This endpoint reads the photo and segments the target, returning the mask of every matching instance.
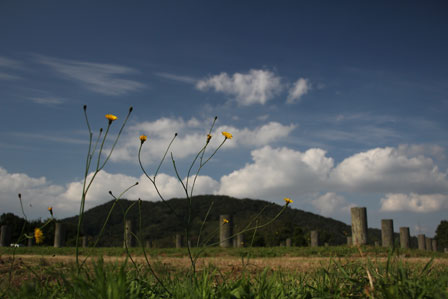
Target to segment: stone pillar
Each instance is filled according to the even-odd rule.
[[[380,246],[379,241],[375,241],[374,244],[375,247],[379,247]]]
[[[409,249],[410,247],[410,232],[409,227],[400,227],[400,245],[402,249]]]
[[[34,244],[34,238],[27,238],[27,245],[28,247],[32,247]],[[30,233],[30,235],[33,235],[33,233]]]
[[[64,247],[65,243],[65,229],[63,223],[59,222],[57,222],[55,223],[54,242],[54,246],[55,248]]]
[[[317,247],[319,246],[318,237],[318,231],[314,230],[310,232],[311,246],[312,247]]]
[[[124,248],[129,247],[134,247],[134,238],[132,234],[133,232],[133,225],[132,220],[127,219],[125,222],[124,235],[124,239],[123,246]]]
[[[352,246],[352,237],[351,236],[347,236],[347,246]]]
[[[424,250],[426,249],[426,245],[425,240],[426,238],[424,234],[419,234],[417,238],[418,238],[418,249],[420,250]]]
[[[84,248],[88,247],[88,237],[86,236],[82,236],[82,243],[81,241],[82,245],[82,248]]]
[[[220,247],[226,248],[230,248],[233,244],[231,237],[233,233],[233,220],[231,216],[229,215],[220,215],[219,223],[220,227],[220,236],[219,234],[220,240]]]
[[[242,233],[238,233],[240,234],[237,234],[237,243],[236,241],[237,248],[241,248],[244,247],[244,235]]]
[[[352,232],[352,237],[353,245],[366,245],[367,243],[367,217],[366,208],[364,207],[352,207],[351,210]]]
[[[0,245],[2,247],[10,246],[11,242],[11,230],[9,226],[7,225],[2,225],[1,228]]]
[[[291,238],[287,238],[286,241],[286,247],[291,247],[292,246],[292,242]]]
[[[183,239],[181,234],[179,233],[177,233],[176,236],[176,240],[175,242],[176,248],[182,248],[183,246]]]
[[[381,223],[382,247],[393,247],[394,245],[394,241],[393,220],[391,219],[383,219],[382,218]]]
[[[151,248],[151,242],[148,238],[145,242],[145,248]]]
[[[426,250],[428,251],[432,251],[432,239],[427,237],[425,238]]]
[[[432,250],[435,252],[437,252],[438,248],[437,244],[437,240],[436,239],[432,239]]]

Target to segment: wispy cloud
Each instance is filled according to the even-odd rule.
[[[185,76],[167,73],[161,72],[157,72],[159,73],[155,73],[155,75],[163,78],[180,82],[192,84],[196,84],[198,81],[198,79],[189,76]]]
[[[85,140],[66,137],[48,134],[22,133],[24,132],[11,132],[10,135],[24,139],[36,139],[43,140],[60,143],[75,144],[88,144],[88,140]]]
[[[60,99],[61,98],[43,97],[32,97],[34,98],[29,98],[29,100],[37,104],[46,105],[58,105],[64,103],[64,100]]]
[[[42,64],[49,66],[55,71],[61,74],[67,78],[76,81],[89,90],[102,94],[109,95],[121,95],[141,89],[145,87],[143,83],[133,80],[121,78],[121,76],[137,73],[135,69],[123,66],[111,64],[105,64],[79,61],[53,58],[42,56],[37,56],[37,61]]]
[[[23,69],[22,63],[16,60],[11,59],[3,56],[0,56],[0,80],[17,80],[22,79],[21,76],[14,74],[9,73],[13,70],[14,71]]]

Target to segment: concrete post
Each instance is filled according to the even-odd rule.
[[[56,222],[55,225],[54,242],[54,246],[55,248],[64,247],[65,243],[65,228],[62,222]]]
[[[226,248],[230,248],[233,244],[231,237],[233,233],[233,220],[231,216],[226,214],[224,215],[220,215],[219,223],[220,227],[220,247]]]
[[[319,246],[318,237],[318,231],[314,230],[310,232],[311,246],[312,247],[317,247]]]
[[[9,226],[7,225],[2,225],[1,228],[0,245],[2,247],[10,246],[11,242],[11,230]]]
[[[145,242],[145,248],[151,248],[151,242],[148,238]]]
[[[182,248],[183,246],[183,239],[181,234],[179,233],[177,233],[176,236],[176,244],[175,242],[176,248]]]
[[[394,241],[393,220],[391,219],[383,219],[382,218],[381,223],[382,247],[393,247],[394,245]]]
[[[410,247],[410,232],[409,227],[400,227],[400,245],[402,249],[409,249]]]
[[[82,248],[86,248],[88,245],[88,237],[86,236],[82,236]]]
[[[287,238],[286,241],[286,247],[291,247],[292,246],[292,242],[291,238]]]
[[[426,249],[426,245],[425,240],[426,238],[424,234],[419,234],[417,238],[418,238],[418,249],[420,250],[424,250]]]
[[[347,236],[347,246],[352,246],[352,237],[351,236]]]
[[[375,247],[379,247],[380,246],[379,241],[375,241],[374,244]]]
[[[432,239],[427,237],[425,238],[426,250],[428,251],[432,251]]]
[[[244,247],[244,235],[242,233],[238,233],[240,234],[237,234],[237,243],[236,241],[237,248],[241,248]]]
[[[127,219],[125,222],[124,235],[124,237],[123,248],[130,247],[134,247],[134,238],[132,234],[133,232],[133,225],[132,220]]]
[[[438,248],[437,247],[437,241],[436,239],[432,239],[432,250],[435,252],[437,252]]]
[[[351,210],[352,232],[352,237],[353,245],[366,245],[367,243],[367,217],[366,208],[364,207],[352,207]]]

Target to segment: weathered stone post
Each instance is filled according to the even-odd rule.
[[[129,247],[134,247],[134,238],[132,234],[133,232],[133,225],[132,220],[127,219],[125,222],[124,235],[124,239],[123,246],[124,248]]]
[[[147,239],[145,242],[145,248],[151,248],[151,240]]]
[[[237,248],[241,248],[244,247],[244,235],[242,233],[238,233],[237,236],[237,243],[236,241]]]
[[[85,248],[87,247],[88,243],[88,237],[86,236],[82,236],[82,247]]]
[[[347,246],[352,246],[352,237],[351,236],[347,236]]]
[[[436,239],[432,239],[432,250],[435,252],[437,252],[438,248],[437,244],[437,240]]]
[[[393,220],[391,219],[383,219],[381,220],[381,224],[382,246],[385,247],[394,247],[394,241]]]
[[[2,247],[10,246],[11,242],[11,230],[9,226],[7,225],[2,225],[1,228],[0,245]]]
[[[444,253],[448,254],[448,248],[444,248]]]
[[[374,245],[375,247],[379,247],[380,246],[379,241],[374,241]]]
[[[410,232],[409,227],[400,227],[400,245],[402,249],[409,249],[410,247]]]
[[[314,230],[310,232],[311,246],[312,247],[317,247],[319,246],[318,237],[318,231],[316,230]]]
[[[428,251],[432,251],[432,239],[428,237],[425,238],[426,246],[426,250]]]
[[[220,215],[219,223],[220,227],[220,247],[226,248],[230,248],[233,244],[231,237],[233,233],[233,220],[231,216],[226,214],[224,215]]]
[[[54,247],[56,248],[63,247],[65,244],[65,229],[63,223],[59,222],[57,222],[55,223],[54,242]]]
[[[426,249],[426,245],[425,240],[426,239],[425,234],[419,234],[417,238],[418,238],[418,249],[420,250],[424,250]]]
[[[179,233],[177,233],[176,236],[176,244],[175,242],[176,248],[182,248],[183,246],[183,239],[181,234]]]
[[[366,208],[364,207],[352,207],[351,210],[352,232],[352,237],[353,245],[363,245],[367,244],[367,217]]]
[[[291,238],[287,238],[286,241],[286,247],[291,247],[292,245],[292,239]]]
[[[34,238],[28,238],[27,241],[27,245],[28,247],[32,247],[34,244]],[[30,235],[33,235],[33,233],[30,233]]]

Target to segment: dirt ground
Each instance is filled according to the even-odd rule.
[[[358,258],[335,258],[331,259],[327,257],[270,257],[268,258],[251,258],[247,261],[245,258],[246,269],[254,271],[261,270],[267,267],[276,270],[284,270],[296,272],[309,272],[327,266],[332,260],[337,261],[343,264],[358,261],[366,262],[366,259]],[[197,269],[199,270],[210,265],[214,266],[225,272],[228,271],[234,272],[242,269],[243,265],[241,258],[228,256],[208,257],[200,258],[197,263]],[[69,264],[75,262],[75,257],[63,255],[58,256],[22,255],[15,255],[15,263],[31,266],[50,264]],[[191,264],[188,257],[162,257],[149,257],[149,261],[153,264],[163,265],[168,268],[175,269],[188,268]],[[418,266],[426,264],[431,258],[417,258],[399,258],[405,263]],[[12,260],[12,256],[6,255],[0,256],[0,269],[5,270]],[[434,259],[433,266],[438,267],[448,267],[448,259]],[[103,256],[104,262],[120,262],[125,260],[125,257],[119,257]],[[143,256],[132,257],[136,263],[146,263]],[[388,258],[369,258],[374,262],[385,262]],[[89,257],[88,262],[98,259],[97,257]],[[80,255],[80,261],[85,260]]]

